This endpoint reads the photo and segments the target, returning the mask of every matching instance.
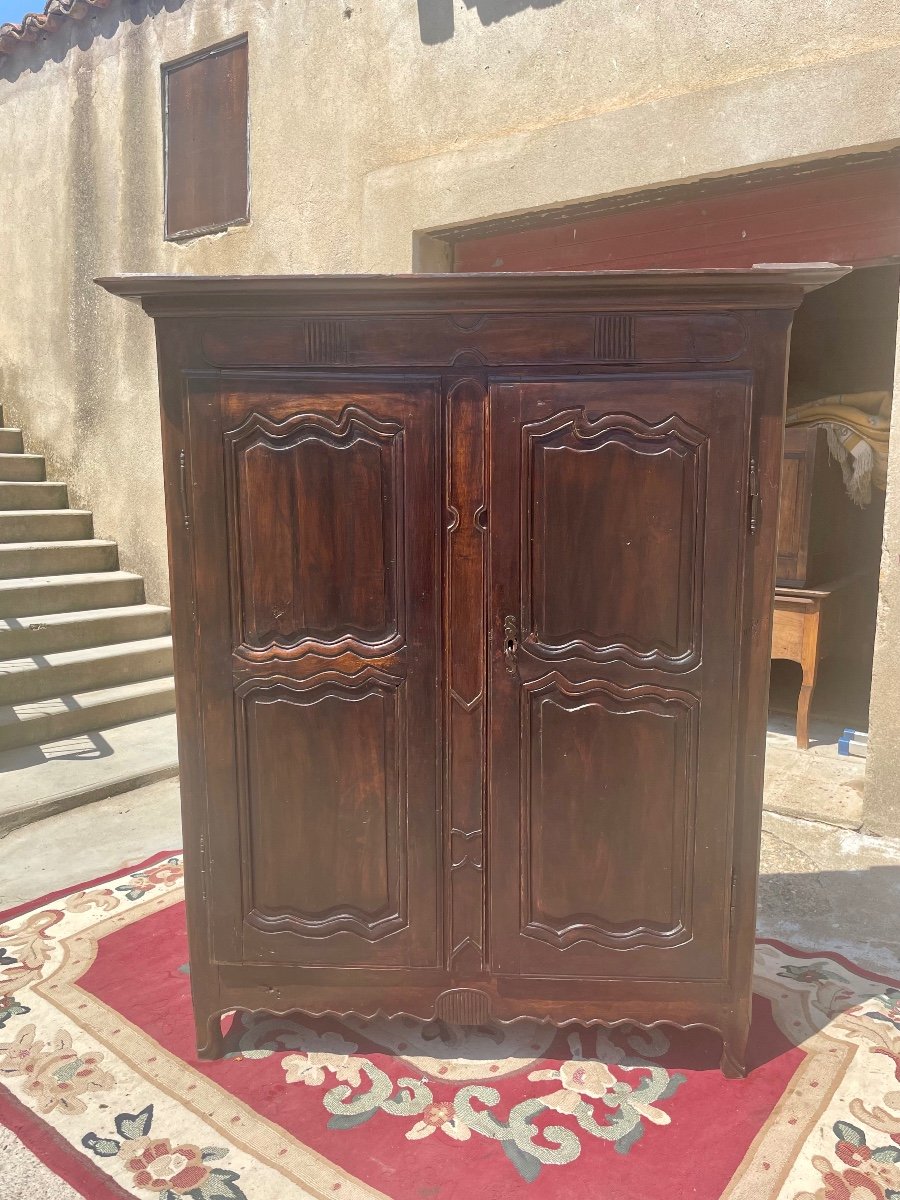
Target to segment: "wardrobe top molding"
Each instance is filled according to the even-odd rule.
[[[437,312],[487,314],[551,311],[555,313],[639,309],[691,310],[708,309],[796,308],[806,293],[831,283],[849,272],[850,268],[824,262],[820,264],[765,264],[746,269],[722,268],[691,270],[668,269],[598,272],[423,273],[400,275],[279,275],[211,276],[124,274],[95,280],[106,291],[140,304],[149,315],[234,315],[348,313],[393,315]]]

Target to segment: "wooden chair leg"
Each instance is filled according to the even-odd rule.
[[[801,664],[803,676],[798,702],[796,736],[798,748],[805,750],[809,749],[809,717],[813,693],[816,685],[819,657],[819,646],[818,641],[820,613],[816,611],[804,616],[803,640],[801,654]]]
[[[812,697],[815,683],[806,684],[804,674],[804,682],[801,687],[798,701],[796,725],[796,742],[799,749],[807,750],[809,746],[809,716]]]

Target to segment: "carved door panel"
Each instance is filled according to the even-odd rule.
[[[731,887],[730,843],[733,800],[732,736],[738,683],[736,619],[743,557],[750,397],[746,376],[643,376],[494,384],[490,397],[490,550],[492,630],[489,755],[489,938],[491,966],[496,972],[597,978],[714,979],[725,974]]]
[[[249,377],[229,382],[194,377],[190,386],[190,475],[198,523],[193,535],[210,845],[210,917],[218,961],[286,961],[308,966],[434,966],[439,962],[439,799],[436,782],[439,573],[436,386],[431,382],[291,379],[259,382]]]

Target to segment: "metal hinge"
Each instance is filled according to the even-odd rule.
[[[748,481],[748,529],[750,534],[755,534],[758,530],[760,511],[760,499],[758,470],[755,457],[751,457],[749,462]]]
[[[730,903],[730,911],[731,923],[734,924],[736,905],[737,872],[733,870],[731,878]]]

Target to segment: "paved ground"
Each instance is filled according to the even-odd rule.
[[[816,951],[834,949],[862,967],[900,979],[900,841],[862,836],[855,832],[819,823],[764,813],[758,919],[758,936],[776,938],[796,947]]]
[[[832,824],[765,813],[760,888],[759,933],[811,951],[836,950],[863,967],[898,978],[900,972],[900,841],[870,838]],[[178,780],[169,780],[31,824],[0,838],[0,909],[135,863],[159,850],[181,847]],[[78,1200],[78,1194],[46,1170],[11,1133],[0,1126],[0,1200]],[[782,761],[771,762],[766,786],[809,772],[809,760],[797,759],[784,743]],[[838,812],[846,814],[845,797],[838,797]],[[834,783],[839,793],[846,781]]]
[[[18,1138],[4,1126],[0,1126],[0,1200],[85,1200],[83,1194],[74,1190],[31,1154]]]
[[[172,779],[33,823],[0,839],[0,910],[53,891],[109,872],[143,859],[159,850],[181,848],[181,836],[178,779]],[[85,1200],[81,1195],[47,1169],[10,1131],[0,1124],[0,1200]]]
[[[794,717],[771,714],[769,720],[766,754],[765,806],[767,810],[790,816],[812,819],[852,829],[859,829],[863,822],[863,802],[865,761],[859,758],[838,756],[837,745],[843,727],[833,722],[815,720],[811,722],[809,750],[797,749]]]
[[[156,781],[177,776],[178,766],[175,713],[166,714],[95,732],[78,734],[52,742],[0,752],[0,838],[16,828],[99,799],[123,794]]]
[[[822,822],[796,819],[769,812],[764,815],[759,920],[759,935],[778,938],[800,947],[814,950],[835,949],[865,967],[887,974],[900,974],[900,841],[872,838]],[[158,851],[181,846],[178,779],[164,781],[31,824],[0,838],[0,909],[139,861]]]
[[[110,872],[146,858],[160,850],[181,848],[181,831],[178,778],[160,782],[39,821],[16,830],[0,839],[0,910],[48,893]]]

